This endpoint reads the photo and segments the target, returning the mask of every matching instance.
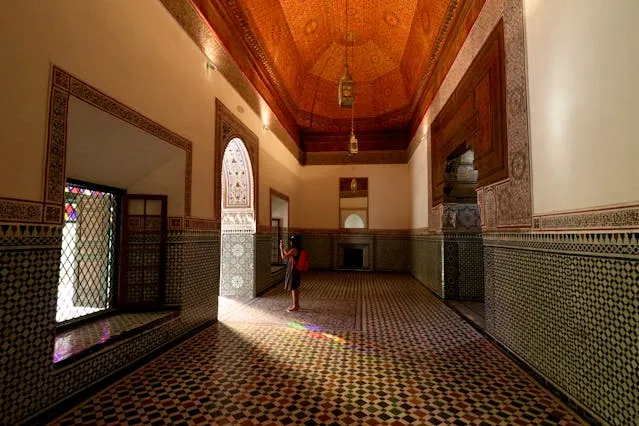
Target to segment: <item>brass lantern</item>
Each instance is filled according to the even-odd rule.
[[[346,13],[345,54],[345,69],[344,76],[339,80],[338,95],[338,103],[341,108],[352,108],[354,103],[354,92],[355,84],[349,72],[348,65],[348,44],[354,40],[354,36],[349,32],[348,19],[348,0],[346,0]]]
[[[358,141],[354,133],[353,128],[351,131],[349,143],[348,152],[349,155],[356,155],[358,152]]]
[[[346,64],[345,69],[345,74],[340,80],[339,84],[338,97],[339,106],[343,108],[352,108],[354,101],[354,91],[355,83],[352,78]]]

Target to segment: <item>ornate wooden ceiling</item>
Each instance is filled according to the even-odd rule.
[[[191,0],[216,33],[239,67],[264,98],[283,125],[304,151],[313,152],[342,150],[345,143],[337,136],[350,132],[352,110],[339,108],[337,98],[338,81],[344,73],[345,51],[348,47],[350,72],[356,82],[354,115],[356,133],[366,136],[360,139],[360,150],[405,149],[412,135],[461,47],[485,0],[349,0],[348,33],[346,29],[346,0]]]

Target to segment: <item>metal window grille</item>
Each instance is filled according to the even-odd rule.
[[[58,323],[72,320],[111,308],[113,301],[117,262],[119,200],[120,194],[90,184],[70,182],[65,185],[65,214],[62,238],[62,250],[58,291],[56,319]]]

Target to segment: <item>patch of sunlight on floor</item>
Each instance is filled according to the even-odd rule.
[[[252,317],[260,317],[269,322],[277,322],[277,318],[256,307],[250,305],[256,299],[241,299],[218,296],[218,320],[223,323],[230,325],[236,323],[243,323],[242,319],[246,319],[248,321]],[[235,321],[228,321],[232,316]]]

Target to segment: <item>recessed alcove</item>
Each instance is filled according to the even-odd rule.
[[[350,270],[365,271],[374,269],[373,254],[373,239],[366,236],[353,236],[345,241],[343,240],[335,242],[334,259],[334,268],[338,270]]]
[[[343,247],[343,264],[345,269],[362,269],[364,265],[364,248],[360,247]]]

